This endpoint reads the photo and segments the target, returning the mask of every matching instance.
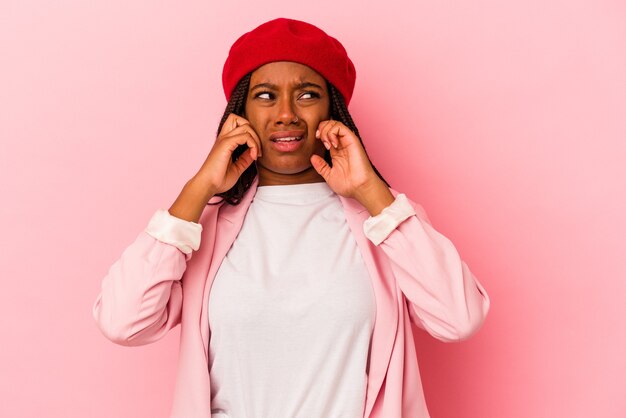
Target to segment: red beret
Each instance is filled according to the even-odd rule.
[[[316,71],[336,87],[342,94],[346,105],[349,104],[354,88],[356,77],[355,68],[342,44],[336,39],[330,36],[316,26],[302,21],[285,18],[278,18],[262,24],[251,31],[240,36],[231,47],[223,68],[222,79],[226,99],[229,100],[233,90],[241,78],[251,71],[267,63],[277,61],[291,61],[307,65]]]

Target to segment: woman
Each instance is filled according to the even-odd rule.
[[[265,23],[240,37],[232,46],[222,74],[228,104],[214,145],[200,170],[185,186],[168,211],[158,209],[146,227],[109,270],[92,311],[101,331],[114,342],[129,346],[151,343],[163,337],[172,327],[181,324],[179,364],[171,417],[420,417],[428,417],[417,364],[411,322],[442,341],[462,341],[480,328],[490,307],[488,295],[461,259],[453,244],[432,227],[422,207],[390,187],[370,162],[347,108],[357,74],[341,43],[318,28],[302,21],[280,18]]]

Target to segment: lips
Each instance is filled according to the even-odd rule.
[[[292,130],[290,131],[280,131],[272,133],[269,138],[271,142],[287,142],[291,141],[300,140],[304,137],[306,131],[302,130]]]
[[[303,138],[301,137],[285,137],[283,138],[277,138],[272,141],[277,142],[289,142],[293,141],[300,140]]]
[[[301,130],[294,131],[283,131],[275,132],[270,135],[270,140],[272,149],[281,153],[292,153],[296,151],[301,147],[304,142],[303,140],[306,136],[305,131]]]

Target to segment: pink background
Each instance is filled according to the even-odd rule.
[[[90,315],[92,306],[108,268],[147,223],[156,208],[168,208],[208,153],[225,106],[220,73],[229,48],[238,36],[265,21],[280,16],[310,21],[342,41],[357,67],[357,84],[350,108],[374,163],[392,185],[423,205],[437,229],[450,238],[492,298],[492,309],[481,332],[462,344],[444,344],[422,332],[416,337],[427,401],[433,418],[625,417],[626,220],[626,7],[624,1],[562,0],[444,2],[384,1],[365,7],[361,1],[282,2],[28,1],[0,1],[0,166],[1,296],[0,417],[167,417],[171,401],[177,353],[178,328],[156,344],[133,348],[118,346],[103,338]]]

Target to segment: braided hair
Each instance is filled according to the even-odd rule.
[[[342,95],[327,79],[326,84],[329,92],[331,117],[335,120],[341,121],[345,125],[358,137],[364,151],[365,147],[354,122],[348,110]],[[221,131],[222,127],[231,112],[242,117],[244,111],[252,72],[251,72],[242,77],[234,89],[221,120],[217,132],[217,136]],[[210,205],[219,204],[223,202],[233,205],[239,204],[244,194],[250,187],[257,174],[257,169],[254,163],[245,170],[232,188],[216,195],[222,197],[221,201],[207,204]],[[248,147],[246,144],[238,146],[232,153],[232,162],[236,161],[239,157]],[[329,149],[324,152],[324,159],[332,168],[332,161]],[[370,161],[370,163],[377,176],[389,187],[389,183],[385,180],[375,167]],[[365,153],[369,161],[369,157],[365,151]]]

